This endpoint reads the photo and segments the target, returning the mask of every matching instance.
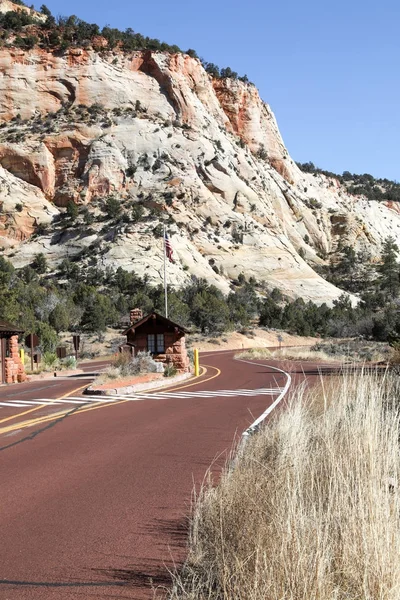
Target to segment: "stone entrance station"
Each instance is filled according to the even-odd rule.
[[[18,340],[18,335],[23,333],[23,330],[11,324],[4,321],[0,321],[0,384],[6,383],[9,384],[25,381],[26,377],[24,366],[19,355]]]
[[[186,349],[185,337],[186,329],[153,311],[144,318],[141,309],[133,309],[130,314],[131,324],[129,328],[124,331],[123,335],[127,335],[127,343],[119,349],[122,351],[129,351],[135,355],[141,351],[150,352],[154,360],[166,364],[172,364],[179,372],[189,372],[190,361]]]

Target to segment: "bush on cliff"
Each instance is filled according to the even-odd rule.
[[[354,195],[364,195],[369,199],[384,201],[400,201],[400,183],[395,181],[388,180],[387,178],[375,178],[369,174],[352,174],[348,171],[344,171],[342,175],[337,174],[320,168],[315,166],[313,162],[310,161],[305,163],[295,163],[303,172],[315,175],[321,174],[338,180],[347,187],[347,192]]]
[[[97,24],[84,21],[75,15],[54,17],[46,5],[41,5],[41,14],[46,16],[47,20],[43,21],[25,11],[10,11],[0,15],[0,31],[3,30],[2,37],[7,40],[9,33],[23,32],[25,27],[35,25],[35,36],[26,31],[23,36],[17,38],[10,44],[28,50],[38,45],[43,48],[54,49],[62,53],[66,51],[71,47],[92,45],[93,49],[100,52],[109,49],[118,48],[126,52],[145,50],[168,52],[174,54],[183,52],[177,45],[164,42],[138,33],[129,27],[123,31],[107,25],[101,29]],[[213,77],[239,79],[245,83],[249,82],[246,75],[241,77],[229,67],[221,69],[212,63],[202,62],[204,67]],[[197,52],[190,48],[186,53],[193,58],[198,58]],[[25,5],[20,0],[18,4]]]

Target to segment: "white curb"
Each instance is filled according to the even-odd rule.
[[[245,441],[248,437],[256,432],[267,417],[279,404],[283,399],[286,395],[289,389],[292,380],[291,375],[283,370],[264,363],[257,363],[253,361],[248,361],[240,359],[235,359],[245,363],[263,367],[267,367],[283,374],[287,377],[287,380],[285,386],[280,394],[273,403],[273,404],[266,409],[259,418],[254,421],[250,426],[242,435],[243,441]]]

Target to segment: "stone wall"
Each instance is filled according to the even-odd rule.
[[[12,336],[9,341],[9,357],[5,357],[5,380],[7,384],[22,382],[26,380],[25,370],[19,355],[18,340],[18,336]]]
[[[165,343],[166,357],[165,361],[168,363],[172,363],[178,371],[184,372],[188,372],[190,367],[190,361],[186,349],[185,336],[182,334],[175,334],[165,333]]]

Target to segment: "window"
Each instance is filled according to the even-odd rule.
[[[164,334],[157,334],[157,353],[164,353],[165,349],[164,344]]]
[[[164,353],[165,349],[164,340],[164,334],[148,334],[147,339],[147,345],[148,351],[152,354],[157,354]]]
[[[148,352],[149,352],[153,354],[155,353],[155,335],[153,334],[149,334],[147,337],[147,346]]]

